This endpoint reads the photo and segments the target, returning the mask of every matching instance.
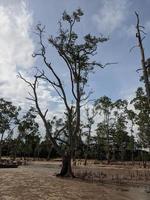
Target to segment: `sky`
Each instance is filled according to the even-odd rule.
[[[58,22],[60,19],[64,10],[70,13],[79,7],[84,11],[84,15],[76,27],[76,30],[80,37],[89,33],[98,36],[102,34],[107,37],[109,37],[109,41],[100,45],[100,46],[94,59],[102,64],[114,62],[118,64],[108,66],[104,69],[99,69],[95,71],[95,73],[90,75],[89,82],[89,90],[93,90],[93,94],[91,98],[95,99],[105,95],[115,100],[119,98],[125,98],[130,100],[133,97],[137,87],[143,85],[139,80],[139,75],[136,71],[140,66],[140,55],[138,47],[131,52],[130,51],[131,47],[136,45],[135,29],[136,19],[134,12],[137,11],[140,17],[141,23],[145,28],[145,32],[147,33],[144,43],[146,58],[150,57],[150,16],[149,12],[150,4],[150,0],[75,0],[0,0],[0,84],[0,98],[4,98],[11,101],[16,105],[20,106],[24,109],[27,109],[31,103],[26,98],[30,89],[24,82],[17,78],[17,75],[20,71],[28,80],[33,81],[33,72],[35,67],[42,68],[42,62],[38,59],[33,59],[32,54],[38,49],[37,36],[34,34],[35,26],[40,23],[46,26],[46,34],[45,38],[51,35],[57,35],[58,31]],[[48,107],[51,114],[60,112],[63,108],[62,104],[52,88],[43,83],[38,87],[38,92],[41,104],[43,110]],[[67,75],[63,67],[64,63],[59,59],[55,50],[51,48],[49,50],[49,59],[65,80]],[[68,84],[64,82],[66,89]]]

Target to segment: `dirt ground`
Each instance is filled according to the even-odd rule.
[[[79,200],[83,199],[90,200],[134,200],[150,200],[150,194],[148,186],[144,187],[142,185],[139,187],[133,187],[109,185],[97,183],[90,183],[76,179],[70,179],[58,178],[53,175],[58,172],[59,168],[58,163],[40,162],[36,162],[25,166],[21,166],[17,168],[13,169],[0,169],[0,200]]]

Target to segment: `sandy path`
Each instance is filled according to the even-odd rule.
[[[124,189],[124,188],[100,185],[93,183],[88,183],[77,180],[73,180],[71,179],[67,180],[59,178],[57,178],[53,175],[56,169],[51,169],[47,166],[37,165],[26,166],[22,166],[16,169],[0,169],[0,200],[79,200],[83,199],[88,200],[135,200],[146,200],[150,199],[150,194],[146,193],[143,189],[137,188]]]

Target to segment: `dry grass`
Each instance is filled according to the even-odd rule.
[[[135,163],[135,165],[131,165],[131,163],[114,163],[110,165],[106,165],[106,163],[98,163],[98,161],[95,165],[95,162],[89,161],[87,166],[83,166],[82,163],[74,168],[75,173],[77,177],[79,177],[84,180],[87,180],[93,182],[108,183],[122,184],[138,185],[150,185],[150,171],[149,164],[147,169],[142,168],[142,165],[139,165],[139,163]]]
[[[90,183],[76,179],[69,179],[57,178],[53,175],[58,172],[60,163],[54,162],[34,162],[27,166],[21,166],[15,169],[0,169],[0,200],[79,200],[83,199],[92,200],[99,200],[97,199],[106,200],[150,200],[150,194],[146,192],[143,187],[137,188],[127,187],[121,186],[103,185],[99,183]]]

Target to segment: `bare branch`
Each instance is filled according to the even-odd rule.
[[[107,63],[102,66],[102,68],[106,68],[104,67],[111,65],[115,65],[119,63],[116,62],[109,62],[111,63]]]
[[[21,74],[22,73],[18,73],[17,77],[21,79],[25,82],[33,89],[33,87],[32,83],[26,80]]]
[[[69,146],[69,143],[66,141],[60,138],[54,138],[54,139],[59,141]]]
[[[35,99],[27,97],[26,98],[26,99],[31,101],[35,102]]]
[[[141,41],[143,41],[145,39],[145,35],[142,39],[141,37]]]
[[[81,101],[86,101],[88,98],[89,100],[89,98],[93,93],[93,91],[90,91],[86,96],[86,97],[81,99]]]
[[[44,114],[44,117],[46,117],[48,110],[49,109],[47,109]]]
[[[59,131],[58,129],[56,133],[55,134],[56,139],[60,134],[60,133],[66,129],[66,125],[64,125]]]
[[[38,56],[36,55],[40,56],[42,57],[45,64],[52,73],[52,74],[56,79],[58,83],[57,83],[50,81],[45,75],[46,80],[49,80],[49,83],[51,83],[56,91],[63,100],[67,109],[69,110],[70,109],[68,104],[66,94],[61,80],[58,76],[54,70],[51,65],[52,64],[47,62],[46,53],[46,49],[43,43],[43,38],[42,40],[43,34],[43,30],[44,32],[45,28],[46,27],[42,28],[39,26],[37,26],[37,30],[39,31],[39,36],[41,48],[41,53],[37,53],[37,54],[35,52],[34,56]],[[59,89],[56,89],[57,87],[61,89],[60,90],[62,94],[59,94],[61,93],[57,90]]]
[[[29,91],[28,93],[30,97],[31,95],[32,99],[34,99],[34,97]]]
[[[141,68],[139,69],[137,69],[136,72],[138,72],[144,69]]]
[[[128,51],[131,52],[136,48],[140,46],[136,45],[132,46],[134,47],[130,47],[132,48]]]
[[[139,26],[140,28],[145,29],[145,27],[140,25]]]
[[[74,89],[74,83],[72,82],[74,82],[73,78],[73,74],[75,73],[72,66],[71,65],[68,60],[67,56],[65,55],[66,54],[60,51],[58,51],[59,54],[63,59],[67,65],[68,68],[70,73],[71,83],[72,89],[72,93],[75,99],[77,100],[77,99]]]
[[[80,105],[80,107],[85,107],[83,106],[88,105],[88,103],[93,102],[97,99],[89,99],[89,100],[85,102],[85,103]]]
[[[141,31],[145,36],[147,33],[140,29],[139,28],[140,33]]]
[[[34,97],[34,103],[35,101],[36,108],[44,124],[46,131],[46,132],[49,136],[52,143],[55,147],[57,151],[61,156],[62,154],[62,152],[59,147],[55,139],[53,138],[51,133],[50,132],[49,127],[47,121],[45,117],[46,117],[46,113],[49,111],[47,109],[46,112],[43,114],[40,108],[38,101],[37,93],[36,88],[37,88],[38,80],[38,78],[40,77],[36,76],[35,77],[34,83],[32,83],[28,81],[20,74],[19,73],[19,78],[20,78],[25,82],[32,88]],[[33,100],[33,99],[29,99],[32,100]]]

